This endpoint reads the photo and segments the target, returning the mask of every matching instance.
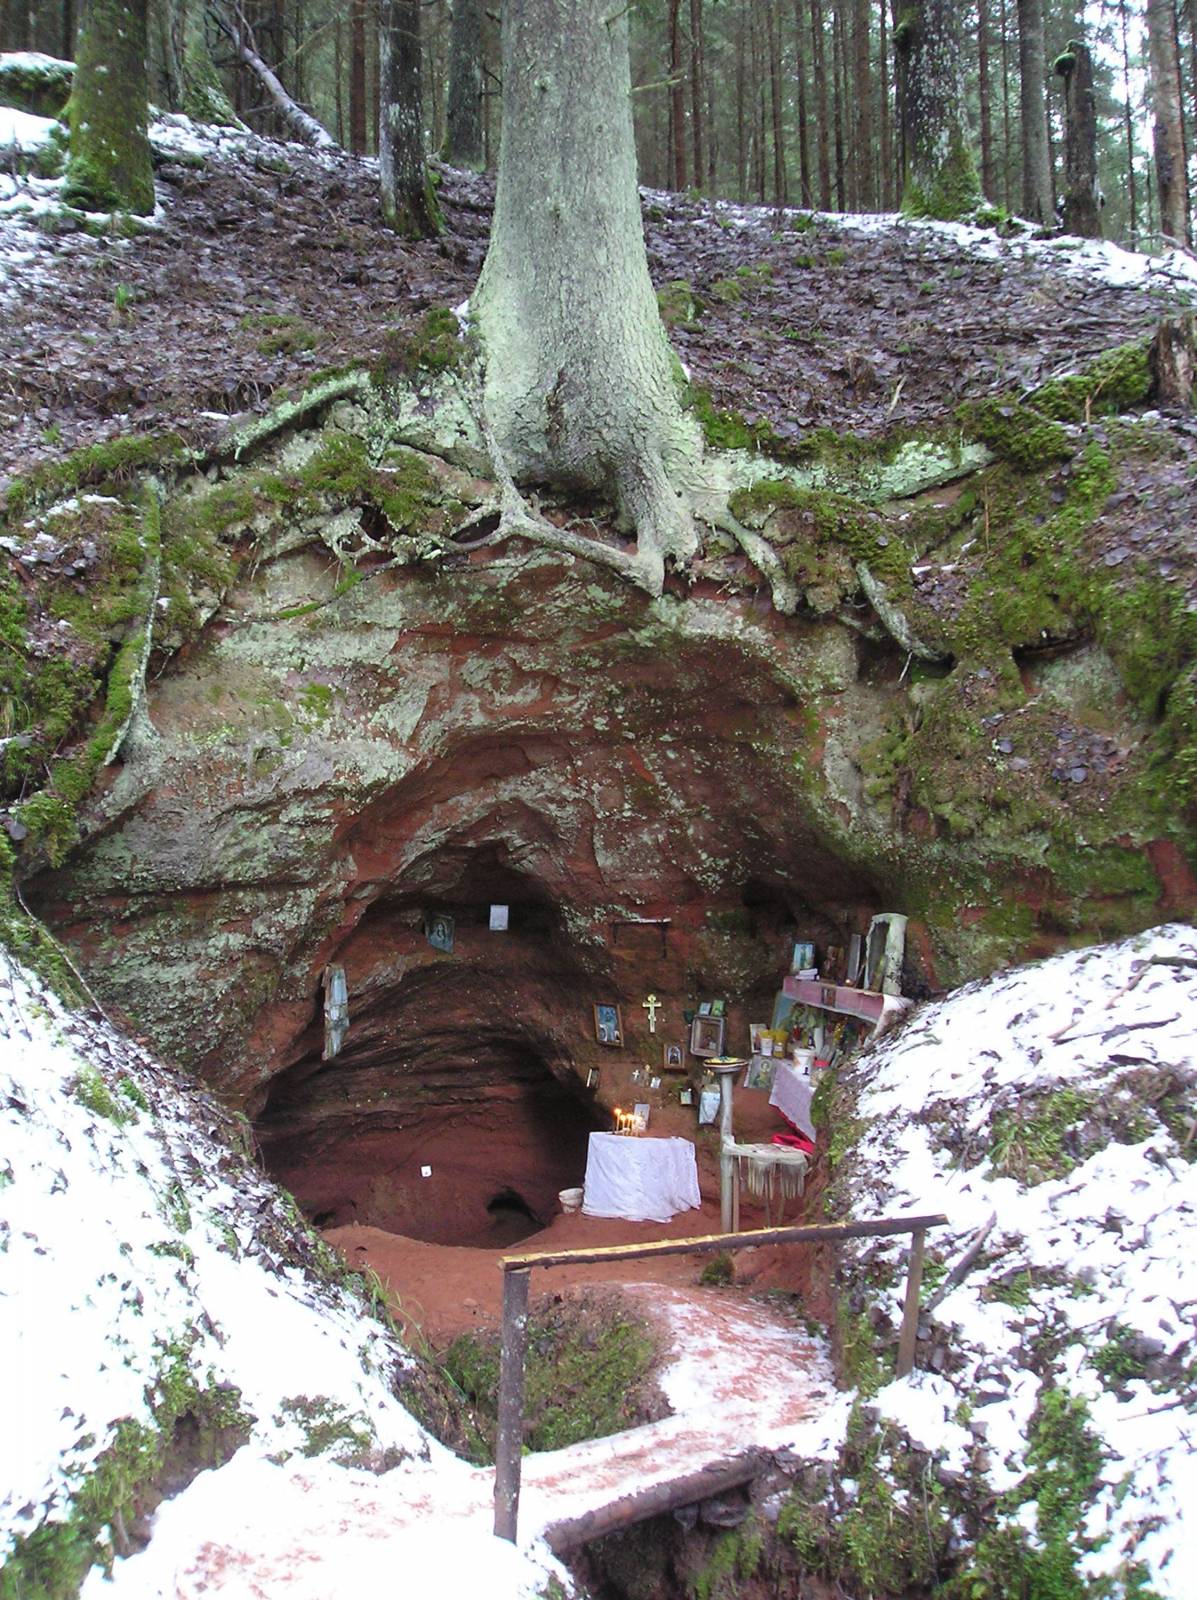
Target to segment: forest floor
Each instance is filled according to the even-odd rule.
[[[494,185],[484,177],[445,169],[439,188],[447,231],[435,242],[402,244],[381,225],[376,162],[194,125],[172,116],[154,125],[159,206],[152,228],[132,239],[93,236],[62,215],[51,183],[0,176],[0,426],[7,441],[0,482],[48,458],[116,433],[174,428],[198,445],[220,435],[231,417],[266,410],[275,391],[323,369],[378,356],[387,328],[401,327],[433,305],[459,305],[473,287],[485,250]],[[673,321],[671,337],[696,382],[710,388],[715,404],[767,422],[787,444],[822,426],[866,436],[944,424],[957,400],[995,390],[1034,385],[1152,327],[1181,294],[1197,294],[1197,269],[1178,256],[1157,262],[1079,240],[1005,241],[978,229],[731,205],[645,191],[642,197],[651,270],[658,286],[684,280],[698,299],[698,314]]]

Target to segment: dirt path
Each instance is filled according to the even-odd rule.
[[[660,1422],[561,1450],[524,1457],[518,1543],[526,1548],[559,1524],[752,1449],[822,1455],[841,1428],[845,1400],[837,1399],[826,1353],[815,1340],[735,1292],[645,1284],[626,1287],[667,1329],[674,1356],[661,1378],[676,1413]],[[380,1477],[316,1463],[293,1467],[272,1482],[269,1506],[247,1506],[237,1519],[226,1518],[177,1562],[174,1593],[179,1597],[288,1594],[289,1600],[324,1600],[338,1593],[338,1573],[363,1568],[394,1574],[422,1531],[464,1547],[489,1536],[493,1514],[493,1473],[485,1468],[465,1474],[454,1497],[416,1460]],[[503,1582],[504,1545],[494,1545],[495,1594],[514,1592]]]

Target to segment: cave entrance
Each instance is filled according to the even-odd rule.
[[[306,1061],[277,1078],[255,1128],[268,1172],[291,1192],[308,1219],[325,1230],[357,1225],[436,1244],[502,1249],[541,1230],[559,1208],[559,1191],[582,1184],[590,1131],[610,1123],[583,1088],[558,1080],[540,1053],[516,1041],[491,1040],[466,1052],[443,1038],[421,1059],[373,1059],[371,1050],[350,1051],[331,1062]]]

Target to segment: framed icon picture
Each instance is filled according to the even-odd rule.
[[[620,1009],[618,1005],[609,1003],[596,1003],[593,1008],[596,1042],[609,1047],[622,1048],[624,1042]]]
[[[692,1055],[702,1057],[718,1056],[722,1051],[724,1035],[724,1017],[697,1015],[691,1025],[690,1048]]]

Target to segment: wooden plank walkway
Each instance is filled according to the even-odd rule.
[[[675,1414],[656,1423],[557,1451],[525,1456],[521,1488],[520,1543],[542,1534],[553,1549],[564,1550],[603,1532],[719,1492],[755,1475],[774,1450],[813,1446],[823,1432],[836,1393],[833,1373],[821,1348],[806,1333],[760,1303],[745,1300],[741,1294],[644,1284],[623,1286],[659,1324],[676,1354],[662,1375],[662,1386]]]

